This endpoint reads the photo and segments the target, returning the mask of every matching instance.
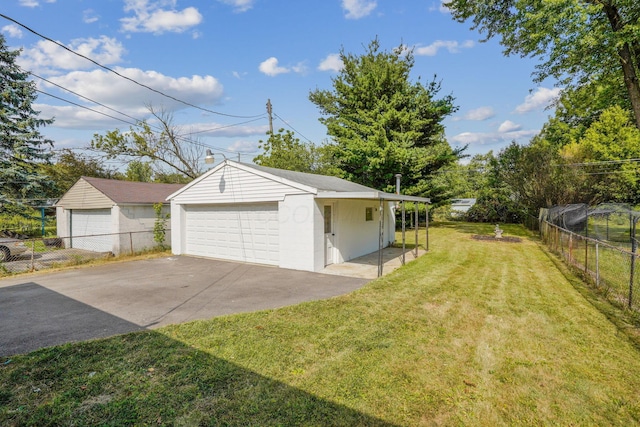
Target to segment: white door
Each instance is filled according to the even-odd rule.
[[[279,265],[279,220],[277,202],[266,204],[187,206],[185,212],[185,254],[255,263],[275,265]]]
[[[71,236],[70,243],[73,248],[93,251],[98,252],[108,252],[113,250],[113,238],[111,224],[111,209],[90,209],[86,210],[71,210]]]
[[[324,205],[324,224],[325,246],[325,266],[333,264],[335,261],[335,239],[334,220],[333,205],[329,204],[330,205]]]

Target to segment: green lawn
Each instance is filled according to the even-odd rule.
[[[523,243],[472,240],[472,234],[492,234],[493,225],[443,224],[431,229],[431,253],[347,296],[269,311],[222,317],[102,340],[41,350],[30,354],[0,360],[0,425],[281,425],[408,426],[431,425],[629,425],[640,424],[640,350],[584,296],[586,291],[520,227],[502,226],[506,236],[520,235]]]

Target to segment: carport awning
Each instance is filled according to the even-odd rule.
[[[360,199],[375,200],[398,201],[425,203],[430,204],[430,198],[419,197],[406,195],[389,193],[377,191],[368,191],[366,192],[319,192],[316,194],[316,198],[347,199]]]
[[[384,202],[392,201],[397,202],[402,202],[403,226],[402,230],[403,242],[403,249],[402,264],[404,265],[405,234],[404,219],[404,202],[408,202],[423,203],[427,205],[431,203],[429,198],[382,192],[380,191],[373,190],[369,191],[319,191],[315,197],[319,199],[351,199],[378,200],[380,203],[380,211],[384,212],[382,208]],[[382,254],[383,250],[384,220],[384,214],[380,214],[379,237],[378,262],[378,277],[382,276],[383,272],[383,261]],[[418,230],[419,228],[417,214],[418,216],[418,205],[415,206],[416,220],[416,256],[417,252]],[[428,251],[429,238],[428,233],[428,206],[426,207],[427,211],[426,220],[426,250]]]

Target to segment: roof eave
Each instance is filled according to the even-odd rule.
[[[315,198],[330,199],[356,199],[375,200],[398,201],[405,201],[431,204],[430,198],[426,198],[414,196],[402,195],[377,191],[359,192],[333,192],[325,191],[323,192],[318,192]]]

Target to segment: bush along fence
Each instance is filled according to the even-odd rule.
[[[0,275],[19,273],[86,263],[95,259],[138,254],[168,249],[170,245],[170,230],[166,230],[159,241],[159,235],[153,229],[147,231],[129,232],[109,234],[96,234],[92,235],[48,238],[35,238],[22,240],[22,244],[27,249],[23,252],[15,254],[0,263]]]
[[[637,242],[634,238],[631,245],[631,250],[613,245],[596,239],[585,236],[542,220],[540,227],[541,237],[551,250],[559,255],[570,265],[584,273],[584,276],[612,302],[619,306],[637,311],[640,310],[640,295],[637,295],[640,282],[640,264],[638,260]]]

